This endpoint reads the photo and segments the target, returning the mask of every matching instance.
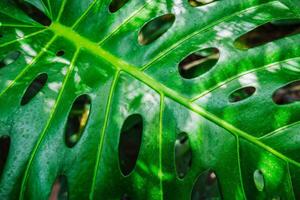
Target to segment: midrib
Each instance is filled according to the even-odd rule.
[[[170,98],[186,107],[202,116],[207,119],[224,128],[236,136],[241,137],[262,148],[270,152],[278,157],[299,167],[300,167],[300,163],[297,162],[289,158],[277,151],[261,142],[251,135],[239,129],[220,118],[209,112],[204,109],[198,105],[190,101],[189,99],[182,96],[180,94],[173,90],[160,83],[148,75],[141,71],[136,67],[130,64],[106,51],[99,46],[95,43],[80,35],[70,28],[56,22],[53,22],[49,29],[59,36],[63,37],[71,42],[78,48],[83,48],[93,54],[100,57],[107,62],[113,65],[116,70],[125,72],[129,74],[147,85],[160,94]]]

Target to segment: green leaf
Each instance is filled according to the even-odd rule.
[[[0,23],[0,199],[90,199],[296,199],[300,199],[300,143],[299,130],[300,112],[299,91],[300,53],[300,4],[293,0],[222,0],[216,1],[178,0],[112,0],[25,0],[0,0]],[[49,20],[52,25],[44,26]]]

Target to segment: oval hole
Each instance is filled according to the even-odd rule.
[[[129,0],[112,0],[112,1],[109,6],[109,10],[111,13],[115,13],[116,12],[124,6]]]
[[[22,98],[21,103],[22,107],[23,106],[29,103],[31,99],[33,99],[42,89],[45,85],[48,79],[48,75],[45,73],[41,73],[43,74],[38,75],[31,83],[28,87]]]
[[[138,42],[142,45],[147,45],[155,41],[170,29],[173,24],[175,20],[175,16],[172,14],[166,14],[159,17],[157,17],[153,19],[144,25],[140,31],[138,37]]]
[[[189,140],[187,133],[183,132],[178,135],[176,140],[175,143],[175,160],[177,176],[181,179],[185,177],[189,170],[190,170],[192,162],[192,153]]]
[[[218,181],[217,176],[214,171],[210,170],[206,170],[208,171],[203,172],[197,179],[193,186],[191,199],[194,200],[213,199],[222,199],[222,197]]]
[[[135,166],[138,156],[139,153],[142,140],[143,124],[143,120],[141,115],[137,114],[133,114],[126,119],[122,127],[120,136],[119,147],[118,152],[119,150],[119,161],[121,172],[126,176],[130,174],[133,170]]]
[[[89,96],[85,94],[78,97],[77,98],[74,102],[70,111],[69,114],[65,130],[65,141],[67,146],[71,148],[72,147],[78,142],[81,137],[84,130],[87,124],[90,112],[91,106],[91,101]]]
[[[55,181],[52,187],[52,190],[50,195],[49,200],[68,200],[68,181],[66,176],[64,175],[60,175]]]
[[[279,105],[281,105],[290,104],[300,100],[300,80],[299,80],[288,84],[278,89],[273,93],[273,97],[272,98],[275,103]]]
[[[300,20],[278,20],[276,21],[270,22],[260,26],[247,33],[236,39],[234,43],[235,47],[242,50],[246,50],[263,45],[268,43],[285,37],[288,36],[300,33]]]
[[[60,57],[64,55],[65,53],[65,51],[63,50],[61,50],[57,52],[56,55],[56,56]]]
[[[254,183],[258,191],[260,191],[260,192],[264,190],[265,183],[263,174],[261,170],[255,170],[254,174],[253,175]]]
[[[196,7],[206,5],[216,1],[217,0],[188,0],[189,4],[194,7]]]
[[[214,66],[215,66],[218,61],[220,56],[220,51],[216,48],[208,48],[193,53],[188,56],[179,63],[179,72],[182,77],[186,79],[190,79],[195,78],[207,72]]]
[[[8,155],[11,141],[10,142],[10,137],[8,136],[1,136],[0,139],[0,178],[2,174],[5,166],[5,164],[7,160]]]
[[[14,0],[19,8],[24,12],[30,17],[34,20],[41,24],[45,26],[49,26],[51,25],[51,21],[49,17],[47,16],[41,11],[31,4],[26,2],[27,1]]]
[[[0,61],[0,68],[2,68],[13,63],[20,57],[21,53],[18,51],[14,51],[9,53]]]
[[[248,98],[254,94],[256,90],[256,88],[251,86],[247,86],[249,87],[246,87],[239,89],[235,91],[231,94],[230,94],[229,98],[229,102],[231,103],[238,102],[244,100]]]

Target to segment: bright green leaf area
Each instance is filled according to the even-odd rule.
[[[286,19],[300,19],[300,3],[296,0],[231,0],[205,1],[191,5],[188,0],[137,0],[121,1],[122,7],[114,13],[109,12],[111,0],[27,0],[51,19],[52,23],[48,28],[33,20],[12,0],[0,0],[0,138],[10,137],[9,151],[0,180],[0,199],[49,199],[56,178],[63,175],[67,178],[68,199],[121,199],[125,195],[131,199],[168,200],[180,200],[191,199],[194,184],[200,176],[212,169],[211,177],[217,177],[218,184],[206,194],[205,181],[201,181],[200,194],[208,199],[288,199],[300,199],[300,102],[278,105],[272,99],[274,92],[294,81],[300,80],[300,34],[294,34],[245,50],[236,47],[235,42],[237,38],[266,23]],[[137,160],[134,169],[125,177],[120,170],[119,151],[120,135],[123,124],[132,114],[140,114],[143,119],[142,139]],[[179,73],[178,64],[190,54],[207,48],[217,48],[220,53],[219,61],[206,72],[192,79],[184,79]],[[71,136],[72,146],[66,144],[65,127],[74,102],[80,95],[88,95],[90,102],[89,111],[82,107],[84,126],[80,124],[80,133]],[[183,178],[178,177],[175,164],[175,144],[179,134],[183,132],[187,135],[192,156],[190,167]],[[167,14],[174,14],[175,21],[165,26],[148,45],[141,45],[138,38],[143,27],[152,20]],[[47,74],[44,87],[39,88],[25,105],[20,104],[28,88],[40,74]],[[229,97],[234,92],[246,87],[254,87],[256,92],[239,101],[230,103]],[[4,151],[0,146],[1,159]]]

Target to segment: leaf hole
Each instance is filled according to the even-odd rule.
[[[0,69],[15,62],[20,56],[22,54],[18,51],[13,51],[9,53],[0,61]]]
[[[26,2],[27,1],[21,0],[14,0],[20,9],[24,12],[30,17],[34,20],[41,24],[45,26],[50,26],[52,22],[51,21],[49,17],[47,16],[41,11],[31,4]]]
[[[85,94],[76,98],[69,113],[67,123],[65,129],[65,139],[66,145],[70,148],[71,148],[77,144],[77,143],[80,139],[88,122],[89,117],[91,108],[91,101],[89,96]]]
[[[192,164],[192,152],[189,139],[188,134],[184,132],[183,132],[179,134],[178,134],[177,138],[175,142],[175,162],[176,170],[178,178],[183,179],[186,175],[190,169]]]
[[[300,101],[300,80],[298,80],[290,83],[278,89],[273,93],[273,97],[272,98],[275,103],[279,105],[281,105],[290,104],[295,102]]]
[[[10,147],[10,143],[11,143],[10,137],[5,135],[6,136],[1,136],[0,139],[0,178],[2,174],[7,160]]]
[[[194,200],[214,199],[222,199],[222,197],[219,185],[217,176],[215,172],[211,170],[206,170],[206,171],[199,175],[199,176],[194,184],[192,191],[191,199]]]
[[[188,0],[189,4],[194,7],[195,7],[203,6],[214,2],[217,0]]]
[[[49,200],[67,200],[69,199],[68,188],[68,181],[66,176],[65,175],[61,175],[57,177],[52,187],[52,190],[50,195]]]
[[[262,192],[264,189],[265,183],[264,176],[261,170],[255,170],[253,174],[254,183],[258,191]]]
[[[143,45],[147,45],[155,41],[170,29],[175,21],[175,16],[172,14],[166,14],[161,16],[160,16],[153,19],[145,24],[141,29],[138,36],[138,40],[139,44]]]
[[[294,35],[300,33],[300,20],[298,19],[292,19],[288,20],[279,20],[267,23],[256,28],[241,36],[237,39],[236,39],[234,43],[235,47],[242,50],[246,50],[260,46],[283,38],[289,36]]]
[[[65,53],[65,51],[63,50],[59,50],[61,51],[57,51],[56,56],[60,57],[64,55]]]
[[[109,11],[112,13],[114,13],[121,9],[129,0],[112,0],[112,1],[109,6]]]
[[[139,114],[134,114],[127,117],[127,118],[124,122],[121,131],[119,145],[118,152],[119,150],[119,163],[122,174],[125,176],[129,175],[133,170],[136,164],[138,157],[142,140],[143,124],[143,119],[141,115]]]
[[[241,88],[237,90],[230,94],[229,98],[229,102],[232,103],[238,102],[246,99],[250,97],[255,93],[256,89],[255,87],[249,86],[247,87]]]
[[[220,56],[220,51],[216,48],[206,48],[191,54],[182,60],[179,64],[179,72],[182,77],[186,79],[192,79],[202,75],[207,72],[214,66],[215,66],[218,61]]]
[[[43,74],[38,75],[31,83],[26,90],[22,98],[21,102],[21,106],[23,106],[29,103],[43,88],[47,82],[48,78],[48,75],[45,73],[41,73]]]

